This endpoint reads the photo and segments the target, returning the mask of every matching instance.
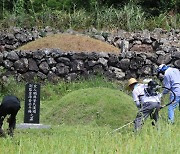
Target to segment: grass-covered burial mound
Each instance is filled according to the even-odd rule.
[[[66,95],[59,100],[51,111],[50,115],[53,115],[48,117],[49,113],[45,118],[47,121],[51,121],[51,123],[72,125],[81,124],[96,124],[100,126],[104,126],[107,125],[111,127],[116,127],[121,126],[126,123],[134,119],[134,118],[136,114],[136,109],[132,101],[132,98],[126,94],[118,90],[107,88],[89,88],[85,89],[82,89],[74,91]]]
[[[120,50],[116,47],[114,47],[114,46],[99,40],[82,35],[61,34],[54,34],[56,35],[52,35],[42,38],[38,39],[34,41],[30,42],[23,46],[18,49],[23,50],[30,50],[34,51],[38,49],[52,48],[56,48],[61,50],[65,52],[67,51],[82,52],[93,52],[91,51],[98,52],[108,52],[112,53],[119,54]]]

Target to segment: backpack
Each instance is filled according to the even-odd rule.
[[[146,96],[157,96],[158,94],[157,89],[158,91],[158,87],[159,87],[157,82],[152,80],[148,82],[147,86],[144,90]]]

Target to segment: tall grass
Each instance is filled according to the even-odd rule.
[[[103,87],[115,89],[122,88],[119,90],[123,90],[125,87],[124,83],[119,81],[118,83],[117,81],[113,82],[109,81],[108,79],[102,76],[95,76],[91,77],[87,78],[89,79],[82,78],[78,80],[70,82],[62,81],[64,80],[59,80],[58,82],[54,83],[48,81],[42,82],[40,82],[41,85],[41,97],[42,101],[46,100],[50,100],[53,98],[61,97],[67,94],[68,93],[76,90],[89,88],[96,87]],[[18,82],[12,76],[8,78],[3,80],[1,79],[0,85],[0,89],[1,93],[0,97],[3,97],[4,95],[13,94],[19,96],[21,100],[23,100],[25,95],[25,86],[27,82],[21,81],[22,82]],[[38,80],[36,81],[36,80],[33,82],[39,82]]]
[[[71,82],[60,81],[60,82],[54,84],[49,82],[42,84],[42,90],[41,88],[42,94],[41,96],[42,100],[52,100],[50,99],[58,97],[62,97],[64,96],[70,92],[81,89],[83,89],[95,87],[104,87],[109,88],[116,89],[120,88],[118,86],[122,85],[121,87],[123,88],[123,82],[115,83],[108,81],[109,80],[101,76],[96,76],[88,79],[84,79],[82,78],[79,80]]]
[[[129,153],[138,154],[150,154],[148,153],[157,154],[178,154],[180,151],[179,147],[180,145],[179,122],[180,122],[177,117],[178,122],[174,125],[169,125],[165,122],[161,121],[158,129],[153,127],[146,123],[143,128],[139,133],[133,133],[131,129],[124,128],[126,129],[119,131],[121,132],[109,133],[113,130],[107,127],[78,126],[67,126],[63,125],[59,126],[54,126],[50,129],[44,130],[16,130],[14,138],[8,138],[4,139],[0,138],[1,144],[1,153],[3,154],[7,153],[12,154],[19,154],[23,153],[32,154],[40,154],[47,153],[45,154],[56,153],[76,154],[85,153],[93,153],[97,154],[101,153],[116,154],[131,154]]]
[[[0,28],[7,28],[12,26],[29,27],[29,28],[35,26],[40,27],[51,26],[61,30],[65,30],[71,28],[76,30],[80,30],[87,29],[91,27],[94,27],[98,29],[104,29],[108,30],[117,29],[123,29],[129,31],[148,29],[151,30],[158,27],[169,30],[173,28],[178,28],[180,25],[180,16],[178,13],[170,16],[168,13],[163,13],[156,17],[147,18],[141,7],[136,5],[137,4],[129,3],[122,7],[116,8],[112,6],[111,7],[101,6],[94,4],[94,6],[90,12],[83,9],[77,9],[75,5],[71,11],[63,10],[53,10],[43,5],[43,10],[40,12],[35,12],[31,2],[31,9],[29,10],[29,14],[24,13],[23,0],[17,0],[13,13],[8,12],[5,10],[3,10],[3,14],[4,18],[1,22]]]

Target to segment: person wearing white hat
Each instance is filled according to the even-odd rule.
[[[163,81],[163,86],[169,89],[174,92],[176,97],[175,102],[174,102],[168,106],[168,118],[171,123],[174,123],[174,112],[175,108],[179,105],[180,108],[180,71],[176,68],[170,67],[164,64],[162,64],[158,67],[157,72],[159,77],[159,74],[163,74],[163,78],[162,83]],[[163,94],[164,95],[168,93],[169,91],[166,89],[164,89]],[[174,98],[172,97],[174,97],[172,93],[170,95],[170,100],[171,102]]]
[[[156,94],[158,93],[153,93],[153,97],[151,94],[152,93],[148,91],[149,86],[157,86],[156,82],[151,80],[148,84],[144,84],[140,83],[134,78],[130,78],[128,81],[128,86],[132,91],[132,95],[133,99],[136,104],[136,105],[139,110],[135,119],[134,122],[135,131],[140,130],[143,124],[143,121],[147,119],[150,116],[156,123],[158,119],[158,112],[160,108],[160,95]],[[154,121],[153,123],[152,121],[152,125],[155,125]]]

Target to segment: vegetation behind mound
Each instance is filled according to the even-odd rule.
[[[124,93],[118,90],[108,88],[98,87],[96,88],[90,88],[77,90],[70,93],[66,95],[59,100],[56,100],[56,102],[52,102],[55,104],[53,108],[49,113],[48,111],[44,117],[44,120],[56,124],[66,124],[70,125],[83,124],[96,124],[102,126],[106,126],[106,125],[114,127],[122,126],[124,124],[134,119],[136,113],[136,109],[132,102],[132,101],[131,97]]]
[[[95,52],[102,52],[119,53],[120,51],[121,50],[113,46],[99,40],[94,39],[87,36],[78,35],[64,34],[56,34],[54,35],[48,36],[29,43],[19,48],[21,50],[31,50],[33,51],[38,49],[53,48],[57,48],[63,51],[67,51],[84,52],[90,52],[94,51]]]
[[[61,1],[57,0],[32,0],[34,1],[26,0],[18,0],[10,1],[0,0],[0,29],[8,28],[13,26],[18,27],[42,27],[51,26],[57,29],[64,30],[69,29],[69,28],[78,30],[87,29],[93,26],[97,29],[104,29],[108,30],[123,29],[129,31],[139,30],[146,29],[152,30],[155,28],[162,28],[167,30],[179,28],[180,24],[180,16],[179,12],[180,8],[180,0],[164,0],[159,1],[135,0],[124,0],[120,1],[110,0],[89,0],[85,1],[79,0],[65,0]]]

